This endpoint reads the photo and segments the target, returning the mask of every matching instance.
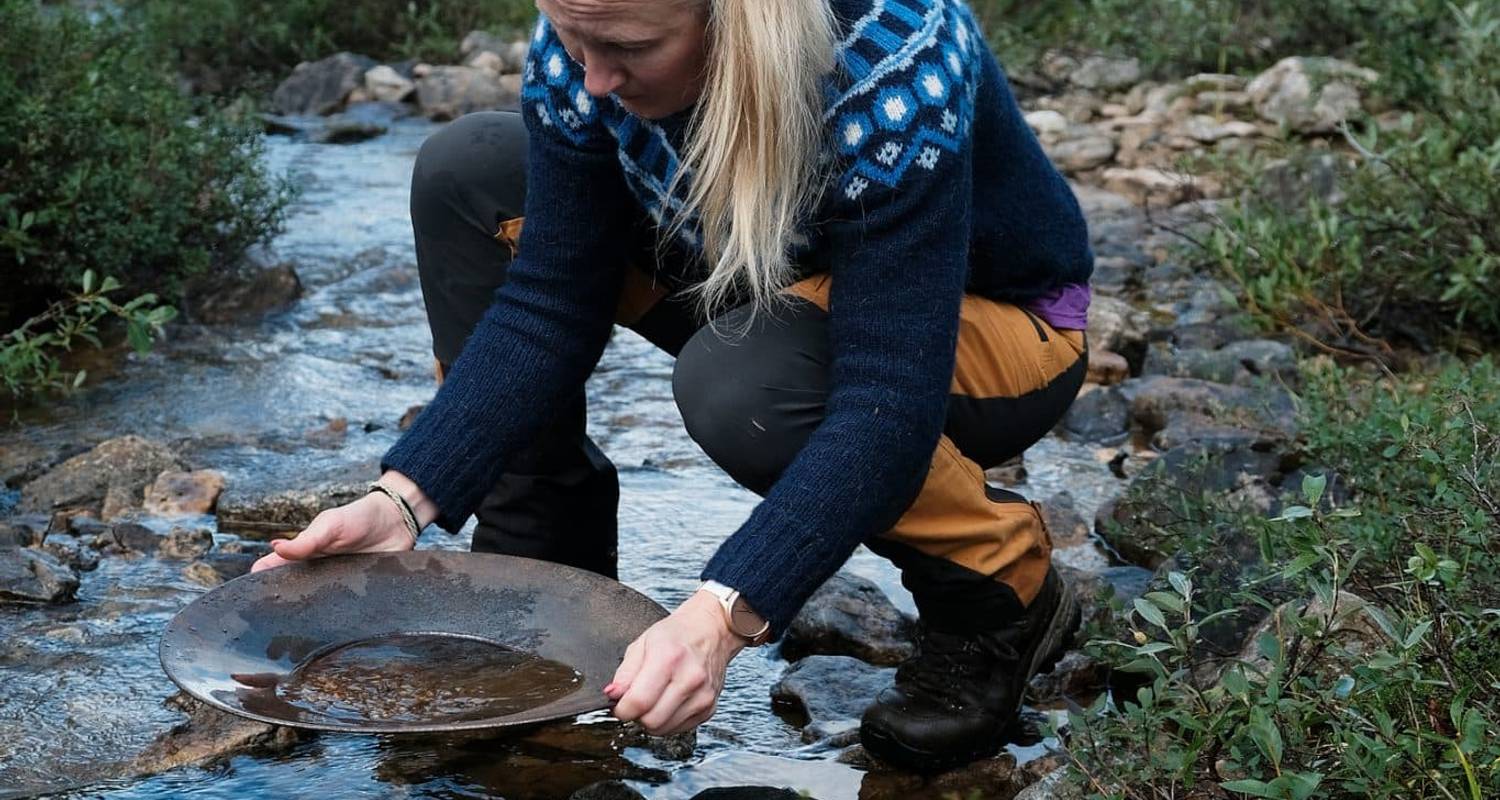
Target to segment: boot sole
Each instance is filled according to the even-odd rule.
[[[1028,668],[1016,691],[1017,703],[1011,716],[1012,722],[1000,735],[964,752],[930,752],[909,745],[882,729],[861,726],[861,738],[867,752],[877,755],[882,761],[901,768],[920,773],[941,772],[997,754],[1004,745],[1016,739],[1019,732],[1019,713],[1024,702],[1024,691],[1036,674],[1051,670],[1074,644],[1081,621],[1081,609],[1070,585],[1064,582],[1057,606],[1042,637],[1032,651]]]

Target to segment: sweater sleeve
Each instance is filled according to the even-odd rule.
[[[719,549],[702,574],[739,590],[780,636],[810,594],[839,568],[862,540],[891,528],[920,490],[942,430],[954,366],[959,310],[967,278],[971,215],[972,148],[969,136],[973,94],[935,57],[901,73],[901,83],[887,82],[866,93],[867,101],[834,117],[833,132],[846,165],[834,187],[834,221],[824,229],[832,259],[829,333],[833,359],[830,390],[824,420],[743,525]]]
[[[527,446],[550,421],[550,412],[586,381],[609,339],[623,274],[622,242],[628,234],[630,201],[613,140],[581,86],[581,72],[547,30],[545,20],[539,25],[528,61],[522,95],[529,140],[525,225],[506,279],[466,343],[432,402],[382,460],[382,469],[395,469],[410,477],[441,510],[436,524],[452,532],[460,529],[516,452]]]

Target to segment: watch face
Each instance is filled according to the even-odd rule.
[[[731,616],[732,620],[732,629],[738,634],[747,638],[753,637],[760,633],[766,625],[765,620],[748,607],[742,598],[737,598],[734,604]]]

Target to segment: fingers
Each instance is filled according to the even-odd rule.
[[[707,691],[708,685],[706,673],[701,667],[689,661],[684,663],[676,670],[667,686],[652,708],[646,711],[639,719],[640,724],[650,732],[659,735],[674,731],[674,723],[678,725],[699,714],[711,701],[711,695]]]
[[[633,681],[641,665],[644,652],[643,636],[637,638],[627,649],[624,657],[611,682],[603,688],[605,693],[611,701],[618,701],[626,693]]]
[[[291,563],[274,552],[260,558],[251,565],[251,572],[256,572],[280,566]]]
[[[682,651],[674,651],[674,657],[667,657],[663,647],[649,648],[643,646],[642,664],[614,708],[615,717],[626,721],[638,719],[648,711],[654,708],[671,680],[676,657],[680,657]]]
[[[339,527],[336,514],[326,511],[317,515],[310,525],[291,540],[273,540],[271,544],[275,555],[279,556],[283,563],[302,560],[336,552],[336,533]]]

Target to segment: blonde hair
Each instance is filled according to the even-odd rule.
[[[820,198],[824,183],[819,157],[824,138],[822,77],[833,69],[836,49],[834,21],[827,0],[704,0],[708,8],[708,62],[702,92],[683,147],[682,162],[692,175],[683,206],[669,229],[674,234],[696,214],[708,275],[694,290],[708,318],[742,296],[757,310],[773,307],[794,275],[789,255],[800,224]],[[679,170],[673,182],[673,190],[685,171]]]

